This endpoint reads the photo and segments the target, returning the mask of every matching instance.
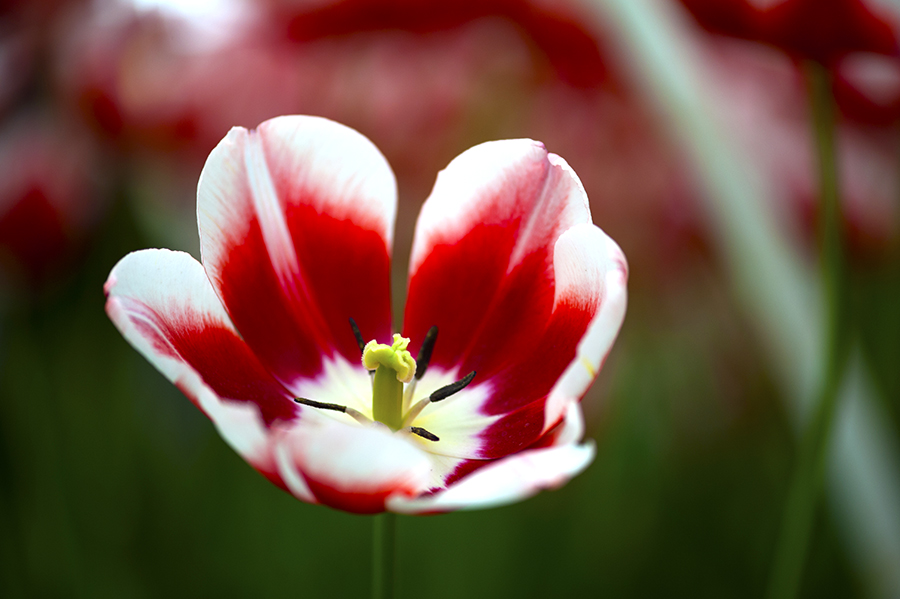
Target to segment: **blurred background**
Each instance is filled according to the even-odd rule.
[[[414,220],[440,169],[462,150],[485,140],[530,136],[565,158],[584,181],[595,222],[621,244],[630,264],[629,309],[619,340],[583,406],[599,455],[586,472],[561,489],[503,509],[398,520],[399,597],[435,597],[760,597],[766,589],[801,431],[821,372],[823,335],[816,227],[819,191],[804,65],[811,60],[826,66],[836,107],[836,133],[852,333],[822,499],[819,503],[800,591],[803,597],[900,597],[900,12],[890,0],[465,0],[204,0],[3,0],[0,4],[0,597],[363,597],[369,590],[371,519],[300,503],[264,480],[225,445],[209,422],[122,339],[103,313],[102,285],[114,263],[128,251],[149,247],[181,248],[199,257],[195,209],[196,182],[207,154],[230,128],[289,113],[322,115],[354,127],[381,148],[397,174],[400,194],[395,251],[394,314],[400,314]]]

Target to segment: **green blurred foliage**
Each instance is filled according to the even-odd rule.
[[[900,310],[897,305],[900,294],[900,248],[895,248],[892,259],[859,272],[855,272],[853,277],[854,313],[868,366],[896,427],[900,428],[900,347]]]

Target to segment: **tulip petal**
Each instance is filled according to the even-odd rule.
[[[585,427],[584,418],[580,402],[577,400],[570,400],[564,409],[564,417],[553,427],[546,432],[536,443],[531,446],[531,449],[545,447],[578,443],[583,438]]]
[[[144,250],[127,255],[114,267],[104,288],[107,296],[106,312],[129,343],[170,380],[210,418],[224,439],[251,464],[277,484],[284,486],[277,475],[269,440],[269,426],[294,419],[299,410],[283,387],[275,381],[237,334],[208,280],[201,264],[185,253],[162,250]]]
[[[587,301],[595,306],[594,315],[577,347],[575,356],[552,389],[545,408],[545,431],[555,425],[572,399],[578,399],[583,396],[601,368],[623,323],[626,311],[628,267],[624,256],[616,243],[596,227],[578,226],[569,230],[558,240],[555,258],[558,277],[557,302],[576,304]],[[600,292],[591,296],[592,289]]]
[[[599,371],[623,322],[626,302],[627,265],[619,247],[597,227],[589,224],[579,224],[563,233],[557,241],[554,253],[554,269],[557,277],[553,312],[536,350],[512,367],[493,377],[494,393],[482,409],[489,413],[506,413],[482,434],[484,442],[482,452],[485,457],[500,457],[526,447],[558,423],[570,402],[580,400]],[[524,404],[523,399],[538,393],[538,399]],[[547,373],[555,375],[553,380],[548,380]],[[549,353],[543,348],[554,348]]]
[[[478,455],[466,457],[498,458],[528,447],[560,420],[566,401],[580,398],[594,378],[624,318],[627,266],[620,249],[590,220],[586,197],[577,176],[561,158],[548,153],[536,142],[519,140],[483,144],[457,157],[439,177],[432,194],[422,211],[414,244],[406,318],[406,333],[416,342],[433,323],[440,332],[431,362],[461,372],[477,370],[479,381],[490,382],[492,394],[478,409],[483,416],[500,416],[479,434],[482,442]],[[546,399],[555,391],[552,406],[545,406]]]
[[[403,513],[437,513],[459,509],[476,509],[496,506],[524,499],[545,488],[555,488],[580,472],[593,459],[594,447],[592,442],[577,446],[584,432],[584,420],[580,403],[573,400],[568,403],[563,419],[537,442],[523,452],[497,460],[487,460],[456,458],[432,454],[432,483],[430,492],[412,500],[398,498],[388,501],[387,509]],[[532,456],[520,461],[514,459],[521,455]]]
[[[287,430],[279,443],[279,453],[286,450],[291,459],[278,461],[284,478],[294,480],[297,476],[283,469],[295,468],[318,501],[334,508],[357,513],[376,513],[384,511],[385,501],[392,497],[414,497],[429,489],[431,462],[427,454],[380,423],[373,423],[369,426],[349,425],[323,415],[304,412],[304,417]]]
[[[463,509],[480,509],[500,506],[525,499],[542,490],[557,488],[585,469],[593,459],[595,452],[594,444],[589,442],[581,445],[564,445],[523,451],[503,459],[491,462],[443,491],[413,499],[396,496],[389,499],[385,506],[391,511],[402,513],[437,513]]]
[[[366,339],[390,337],[390,252],[396,207],[396,182],[385,158],[364,136],[342,125],[318,117],[290,116],[268,120],[252,131],[235,127],[211,153],[201,175],[198,191],[198,214],[203,262],[212,284],[242,337],[277,379],[294,391],[298,382],[320,373],[323,358],[339,354],[349,361],[358,359],[359,351],[347,321],[354,317]]]
[[[431,362],[447,369],[474,370],[486,378],[531,352],[552,311],[553,303],[552,246],[561,233],[577,223],[590,223],[590,213],[586,196],[577,176],[560,157],[547,153],[542,144],[529,140],[505,140],[476,145],[453,160],[439,175],[433,191],[423,207],[417,223],[411,259],[409,289],[405,317],[405,331],[415,344],[420,343],[429,327],[437,324],[440,334]]]

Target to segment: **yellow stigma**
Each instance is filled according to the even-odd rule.
[[[373,340],[367,343],[363,351],[362,362],[367,370],[376,370],[380,365],[396,372],[396,379],[403,383],[411,383],[416,371],[416,361],[407,349],[410,340],[394,333],[392,345],[380,344]]]

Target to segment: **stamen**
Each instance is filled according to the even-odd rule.
[[[472,371],[460,380],[440,388],[435,391],[429,396],[429,400],[433,403],[447,398],[453,395],[468,386],[476,375],[476,371]]]
[[[442,387],[435,391],[429,396],[418,401],[407,411],[404,417],[404,425],[408,424],[414,421],[425,408],[432,403],[443,400],[466,387],[474,378],[476,371],[473,371],[461,379],[449,385]],[[417,383],[414,379],[408,387],[412,387]]]
[[[439,441],[439,437],[430,432],[423,428],[419,427],[410,427],[410,432],[425,439],[430,441],[435,442]]]
[[[431,403],[430,399],[426,397],[426,398],[420,400],[407,411],[404,417],[404,426],[408,425],[415,420],[424,409],[426,407]],[[411,384],[415,384],[415,380],[414,382]]]
[[[416,359],[417,368],[415,378],[417,380],[421,379],[424,375],[426,371],[432,355],[438,332],[437,326],[432,326],[428,331],[423,341]]]
[[[293,398],[296,403],[319,409],[329,410],[341,412],[351,417],[359,423],[363,425],[369,425],[373,421],[367,417],[356,409],[343,406],[339,404],[320,402],[304,398]]]
[[[363,355],[366,344],[359,328],[355,320],[350,316],[349,321],[354,336],[361,353]],[[370,375],[374,376],[375,370],[368,370]]]
[[[347,407],[337,404],[320,402],[304,398],[294,398],[294,402],[304,405],[319,409],[338,411],[346,414]]]
[[[351,317],[349,321],[352,331],[357,343],[361,353],[362,354],[366,344],[359,328],[355,320]]]
[[[418,380],[420,380],[424,375],[430,362],[433,349],[436,341],[438,330],[437,326],[432,326],[427,332],[419,351],[416,361],[416,373],[413,380],[407,384],[404,393],[403,406],[409,406],[414,396]]]

